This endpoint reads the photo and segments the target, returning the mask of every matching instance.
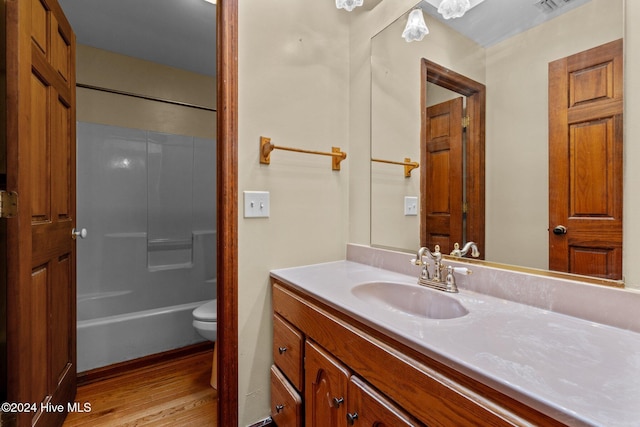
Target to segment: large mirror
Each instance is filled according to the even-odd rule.
[[[410,10],[371,39],[371,157],[371,246],[413,251],[420,246],[420,225],[421,175],[419,167],[406,174],[403,166],[376,160],[420,162],[421,152],[421,61],[425,59],[486,86],[485,161],[485,239],[483,254],[485,260],[547,270],[549,266],[549,160],[548,146],[549,62],[623,38],[623,0],[571,0],[557,10],[546,12],[529,0],[496,1],[487,0],[470,9],[464,17],[445,21],[436,11],[437,0],[428,0],[415,5],[423,10],[429,32],[422,41],[407,43],[401,37]],[[443,93],[442,88],[429,84],[426,88],[429,105],[451,96]],[[488,13],[498,22],[512,22],[512,27],[496,32],[498,25],[485,20]],[[517,16],[506,15],[510,11],[499,9],[506,4],[513,6]]]

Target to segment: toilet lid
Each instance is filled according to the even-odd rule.
[[[194,319],[202,321],[206,321],[211,322],[217,321],[217,300],[213,300],[208,302],[196,308],[193,312]]]

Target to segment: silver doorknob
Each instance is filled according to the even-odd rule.
[[[553,229],[553,233],[557,235],[562,235],[567,233],[567,229],[566,227],[562,225],[558,225]]]
[[[86,238],[87,234],[88,234],[86,228],[81,228],[83,229],[78,230],[74,228],[72,231],[72,237],[74,240],[78,238],[79,237],[83,239]]]

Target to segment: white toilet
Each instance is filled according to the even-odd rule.
[[[208,340],[214,342],[214,347],[213,360],[210,383],[213,388],[217,390],[217,345],[215,345],[217,338],[217,299],[214,299],[194,309],[193,314],[193,326],[200,336]]]
[[[193,312],[193,326],[200,335],[207,340],[215,342],[217,338],[217,300],[214,299],[196,308]]]

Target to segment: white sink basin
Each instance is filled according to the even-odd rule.
[[[370,282],[355,286],[351,292],[360,299],[390,310],[430,319],[452,319],[464,316],[470,312],[457,300],[445,294],[441,291],[428,288],[417,285],[381,281],[379,282]]]

